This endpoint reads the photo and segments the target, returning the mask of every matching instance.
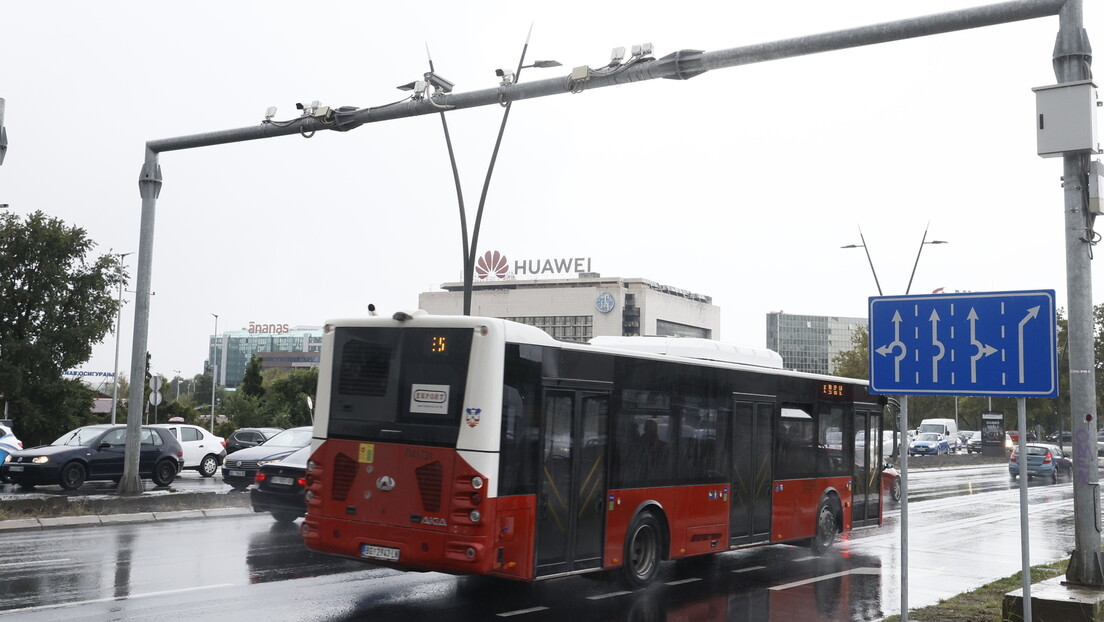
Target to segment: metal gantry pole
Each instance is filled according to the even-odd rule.
[[[1066,578],[1069,583],[1104,586],[1104,562],[1101,551],[1099,472],[1097,463],[1095,373],[1091,274],[1090,217],[1083,197],[1089,169],[1089,155],[1066,153],[1063,158],[1063,201],[1068,307],[1068,334],[1071,429],[1073,435],[1075,544],[1067,569]],[[1081,0],[1068,0],[1059,11],[1059,30],[1054,47],[1053,66],[1059,84],[1090,79],[1091,49],[1083,24],[1083,8]]]
[[[663,78],[683,81],[708,71],[820,53],[1045,17],[1062,13],[1063,32],[1081,24],[1081,0],[1016,0],[1002,3],[710,52],[688,49],[680,50],[657,59],[647,58],[613,72],[600,73],[586,69],[585,78],[574,80],[571,75],[462,93],[451,93],[372,108],[341,107],[324,113],[314,110],[291,123],[265,122],[256,126],[147,141],[144,162],[139,182],[142,204],[132,367],[132,378],[142,376],[148,335],[150,283],[152,272],[153,227],[156,201],[162,182],[157,155],[164,152],[300,134],[307,135],[320,130],[349,131],[363,124],[439,113],[444,105],[451,110],[496,105],[543,96],[579,93],[587,90]],[[119,485],[119,493],[140,492],[141,483],[137,476],[137,422],[128,417],[128,427],[134,425],[134,434],[128,439],[123,481]],[[1091,342],[1091,331],[1074,322],[1073,295],[1085,291],[1084,299],[1076,301],[1091,315],[1091,301],[1088,295],[1087,278],[1082,274],[1076,282],[1085,284],[1082,291],[1071,287],[1070,335]],[[132,382],[130,404],[142,403],[142,386]],[[1088,369],[1088,387],[1092,383],[1091,348],[1088,368],[1071,365],[1072,369]],[[1095,461],[1092,467],[1092,487],[1096,485]],[[1067,171],[1076,167],[1067,156]],[[1090,402],[1079,400],[1086,412]],[[1088,449],[1096,445],[1094,436]],[[1099,551],[1099,532],[1095,550]]]
[[[141,421],[144,402],[144,382],[134,382],[138,378],[144,378],[144,369],[148,347],[148,334],[152,273],[153,241],[156,201],[162,185],[161,173],[157,153],[147,148],[144,165],[140,174],[139,187],[142,203],[135,301],[134,330],[131,363],[131,379],[128,405],[126,449],[123,476],[117,489],[120,495],[139,495],[143,489],[138,467]]]

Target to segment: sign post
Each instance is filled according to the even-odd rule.
[[[1029,541],[1026,458],[1026,397],[1058,397],[1057,323],[1054,290],[874,297],[869,299],[869,352],[871,393],[903,394],[901,419],[903,431],[907,425],[907,395],[1004,396],[1018,397],[1021,540],[1024,620],[1031,621]],[[906,450],[902,444],[902,620],[907,622],[907,469]],[[987,422],[983,435],[991,431]]]

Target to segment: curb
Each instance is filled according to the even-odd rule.
[[[251,508],[230,507],[199,510],[180,510],[160,512],[145,512],[129,514],[92,515],[48,518],[19,519],[0,521],[0,533],[58,528],[87,527],[136,523],[163,522],[205,518],[220,518],[254,514]]]

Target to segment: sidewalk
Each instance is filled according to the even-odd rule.
[[[225,517],[253,513],[248,494],[175,491],[149,491],[139,495],[123,497],[109,494],[78,495],[74,496],[37,493],[25,494],[0,494],[0,532],[68,527]]]

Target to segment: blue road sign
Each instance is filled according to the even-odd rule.
[[[869,356],[872,393],[905,394],[987,395],[1025,397],[1058,397],[1057,333],[1055,295],[1053,290],[1029,291],[874,297],[869,299]]]

